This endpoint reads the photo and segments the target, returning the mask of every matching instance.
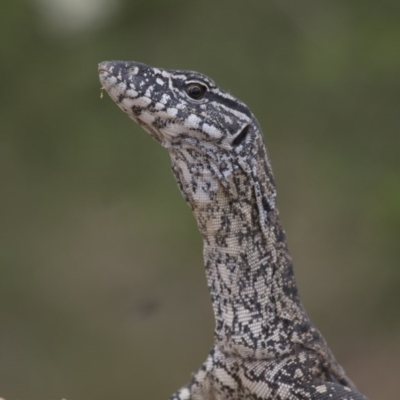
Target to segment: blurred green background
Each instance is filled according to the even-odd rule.
[[[356,384],[372,399],[399,399],[400,386],[400,155],[400,5],[399,1],[341,0],[330,2],[311,0],[238,1],[120,0],[2,0],[0,7],[0,175],[1,179],[0,216],[0,395],[8,400],[165,399],[190,379],[190,373],[202,364],[212,343],[213,319],[203,268],[200,239],[192,215],[180,195],[170,171],[168,155],[106,97],[101,101],[96,63],[110,59],[135,60],[166,68],[195,69],[207,74],[250,106],[262,125],[278,185],[280,210],[294,260],[298,284],[307,310]]]

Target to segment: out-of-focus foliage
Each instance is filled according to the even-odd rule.
[[[163,67],[201,70],[248,104],[262,124],[278,184],[280,209],[293,255],[298,282],[306,308],[355,382],[372,399],[398,399],[400,362],[400,130],[400,2],[387,0],[291,1],[214,1],[142,0],[133,1],[3,0],[0,6],[0,176],[1,182],[0,213],[0,395],[10,400],[166,398],[190,378],[190,372],[201,364],[212,342],[213,322],[201,258],[201,242],[191,215],[180,196],[169,169],[168,155],[106,98],[100,101],[97,62],[108,59],[132,59]]]

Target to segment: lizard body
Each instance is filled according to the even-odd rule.
[[[159,143],[168,150],[172,163],[172,169],[181,192],[192,210],[203,238],[205,268],[215,319],[215,343],[207,359],[188,384],[173,395],[172,400],[367,400],[357,390],[333,356],[320,332],[313,326],[302,306],[296,286],[291,259],[277,210],[275,182],[259,124],[246,105],[218,87],[211,79],[197,72],[159,69],[135,62],[116,61],[99,63],[99,74],[102,85],[119,107],[138,123]]]

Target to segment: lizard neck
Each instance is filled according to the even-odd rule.
[[[266,238],[258,223],[258,212],[255,203],[231,202],[212,213],[213,218],[214,232],[203,232],[204,248],[203,252],[205,264],[207,281],[211,297],[215,320],[215,335],[217,343],[227,352],[238,354],[242,357],[261,358],[275,357],[288,352],[292,349],[297,330],[301,327],[308,326],[308,320],[301,306],[294,277],[291,259],[287,247],[277,211],[272,211],[270,215],[270,235]],[[212,207],[196,211],[197,222],[209,219]]]
[[[215,336],[217,345],[225,352],[248,358],[264,359],[287,353],[297,344],[315,340],[309,320],[304,311],[299,299],[290,256],[277,209],[263,204],[268,210],[261,216],[260,206],[257,191],[240,169],[231,168],[233,172],[228,179],[228,185],[214,185],[214,192],[210,195],[206,195],[199,188],[211,186],[207,168],[203,168],[204,179],[209,185],[202,184],[197,176],[195,188],[187,184],[194,179],[185,179],[173,162],[173,168],[180,187],[194,214],[204,242],[204,257],[207,281],[211,297],[215,320]],[[264,170],[259,171],[264,180],[263,185],[264,190],[271,193],[262,193],[265,198],[275,197],[275,187],[271,171],[265,171],[266,165],[265,163],[258,167]],[[186,178],[190,171],[185,170]]]

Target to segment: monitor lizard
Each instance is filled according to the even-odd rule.
[[[276,186],[259,123],[246,105],[219,87],[207,76],[193,71],[160,69],[137,62],[106,61],[99,64],[98,68],[101,84],[116,104],[168,151],[172,162],[172,170],[182,194],[193,213],[204,242],[203,253],[207,280],[215,318],[214,344],[205,362],[193,375],[191,381],[172,396],[171,400],[361,400],[368,399],[359,392],[335,359],[321,334],[312,323],[303,308],[295,281],[291,258],[280,221],[276,201]]]

